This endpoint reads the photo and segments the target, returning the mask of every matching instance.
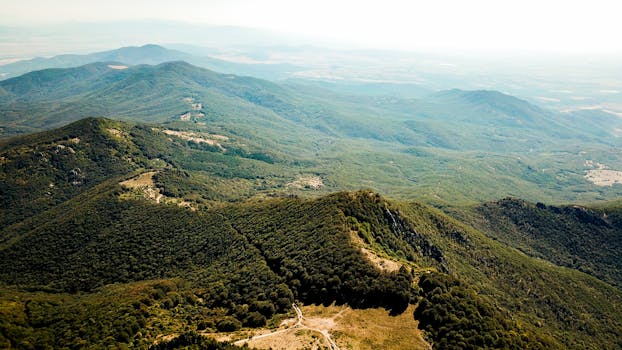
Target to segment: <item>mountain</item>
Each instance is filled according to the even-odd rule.
[[[246,64],[220,60],[204,55],[193,55],[182,51],[169,49],[159,45],[149,44],[138,47],[134,46],[124,47],[118,49],[82,55],[76,54],[67,54],[55,56],[48,58],[39,57],[28,60],[20,61],[0,66],[0,79],[7,79],[19,76],[29,72],[51,68],[72,68],[98,62],[118,62],[122,65],[130,66],[143,64],[154,65],[166,62],[183,60],[202,67],[226,73],[255,76],[268,79],[278,79],[286,76],[290,73],[299,70],[296,66],[288,64]]]
[[[514,127],[533,122],[540,117],[547,114],[547,112],[521,99],[493,90],[478,90],[468,91],[457,89],[452,89],[436,93],[431,95],[429,100],[441,104],[448,104],[462,107],[461,110],[465,115],[456,114],[455,117],[462,118],[472,115],[478,115],[478,119],[469,118],[472,123],[494,123],[498,126],[503,126],[509,124]],[[490,112],[496,113],[491,117]]]
[[[156,66],[141,65],[130,67],[121,66],[117,63],[94,63],[76,68],[43,70],[0,82],[1,87],[5,93],[3,97],[3,123],[25,125],[32,128],[42,128],[59,125],[88,116],[108,116],[119,115],[144,121],[163,121],[180,118],[189,113],[188,118],[221,117],[235,111],[247,113],[260,118],[270,118],[283,121],[267,108],[277,108],[287,113],[296,109],[284,102],[279,96],[285,94],[282,88],[272,83],[256,79],[216,73],[180,61],[164,63]],[[29,114],[29,120],[24,120],[25,114]]]
[[[481,90],[469,91],[454,89],[435,93],[421,100],[410,103],[412,118],[404,122],[405,127],[421,134],[429,143],[437,146],[459,150],[499,150],[521,152],[566,147],[570,139],[577,143],[600,143],[612,146],[620,144],[615,129],[620,126],[620,121],[613,118],[606,119],[613,128],[608,131],[586,128],[586,124],[591,125],[593,116],[585,115],[581,117],[561,114],[538,107],[524,100],[497,91]]]
[[[596,135],[614,140],[617,136],[613,132],[605,133],[601,130],[585,130],[596,125],[602,125],[604,117],[601,112],[586,113],[582,116],[578,113],[570,113],[562,114],[547,110],[532,104],[525,100],[495,90],[476,90],[468,91],[457,89],[452,89],[431,94],[428,101],[444,105],[451,105],[454,112],[450,114],[440,113],[439,118],[453,119],[457,118],[472,124],[488,125],[497,129],[499,133],[514,130],[526,131],[533,133],[540,131],[545,131],[546,135],[560,139],[571,137],[577,137],[587,139]],[[612,118],[609,118],[605,121],[617,126],[616,121]]]
[[[274,180],[285,163],[256,156],[262,149],[244,149],[244,140],[226,140],[219,134],[192,134],[162,125],[131,124],[104,119],[85,119],[56,130],[9,139],[1,144],[3,221],[0,232],[0,343],[5,348],[52,347],[164,346],[194,341],[227,333],[230,339],[244,339],[267,327],[278,327],[295,300],[305,312],[336,303],[355,313],[378,307],[393,315],[406,315],[426,338],[400,340],[398,348],[464,348],[471,347],[525,349],[614,349],[620,346],[622,291],[590,275],[525,255],[509,245],[422,203],[389,200],[372,191],[341,192],[301,198]],[[360,340],[371,348],[383,347],[369,333]],[[281,333],[313,340],[296,329],[281,328]],[[352,335],[330,331],[335,341],[342,344]],[[403,328],[387,328],[382,332],[406,334]]]
[[[93,53],[84,55],[72,54],[67,54],[46,58],[39,57],[29,60],[20,61],[6,65],[0,66],[0,71],[4,74],[2,78],[6,79],[21,75],[28,72],[51,68],[64,68],[77,67],[96,62],[121,62],[128,65],[147,64],[157,64],[169,61],[182,60],[191,56],[180,51],[172,50],[156,45],[145,45],[140,47],[125,47],[113,50]]]
[[[240,108],[245,108],[247,113],[277,120],[273,114],[310,128],[334,135],[357,138],[365,138],[417,146],[428,146],[459,150],[494,150],[521,151],[556,148],[570,140],[590,144],[603,144],[610,146],[620,144],[615,132],[622,122],[610,118],[605,121],[613,123],[607,136],[602,128],[590,130],[581,127],[586,118],[562,116],[537,107],[515,97],[494,91],[471,91],[453,90],[440,92],[419,100],[341,95],[318,87],[296,84],[276,84],[262,80],[212,72],[180,61],[163,63],[153,66],[143,65],[127,67],[117,61],[108,63],[94,63],[75,68],[37,71],[0,82],[0,101],[4,127],[9,130],[52,127],[86,116],[123,116],[141,121],[163,121],[183,117],[195,120],[188,112],[190,104],[184,100],[197,99],[196,113],[208,117],[237,115]],[[102,55],[106,58],[124,58],[122,53]],[[164,57],[178,57],[165,51]],[[153,47],[158,52],[166,49]]]
[[[51,208],[83,192],[96,186],[104,180],[125,174],[139,167],[143,159],[131,162],[125,161],[134,150],[126,147],[122,144],[108,144],[115,141],[102,133],[103,127],[97,120],[89,119],[77,124],[72,124],[62,129],[31,136],[25,136],[0,143],[2,157],[1,185],[2,204],[0,226],[5,227],[13,223],[18,222]]]
[[[0,226],[7,226],[34,216],[96,187],[101,183],[120,176],[128,176],[141,169],[150,168],[157,169],[158,173],[154,180],[162,190],[162,195],[167,195],[184,198],[185,203],[194,206],[209,206],[212,202],[229,201],[249,198],[261,190],[267,193],[285,187],[285,183],[294,180],[282,169],[284,161],[279,153],[253,144],[235,135],[226,135],[143,125],[128,124],[112,120],[87,118],[53,131],[17,137],[0,143],[0,158],[2,162],[0,192],[2,199]],[[290,172],[296,172],[296,165],[290,165]]]
[[[516,199],[508,198],[478,206],[474,210],[476,214],[470,219],[474,225],[493,238],[522,251],[528,255],[547,260],[557,265],[569,267],[593,275],[608,283],[618,286],[622,284],[622,266],[617,256],[622,249],[622,228],[620,218],[622,213],[618,204],[608,204],[593,208],[582,206],[555,206],[542,203],[531,203]]]
[[[602,171],[589,165],[600,164],[615,173],[622,170],[622,154],[614,150],[621,144],[616,130],[622,129],[622,119],[602,116],[592,123],[587,115],[557,113],[539,108],[515,97],[497,92],[450,90],[419,99],[348,95],[314,86],[286,83],[280,84],[260,79],[213,72],[181,61],[124,67],[118,62],[96,63],[74,68],[41,70],[0,82],[0,130],[5,138],[11,135],[57,127],[85,117],[108,117],[134,122],[167,123],[167,128],[191,132],[197,131],[237,137],[243,144],[265,150],[287,163],[279,172],[290,178],[284,185],[309,176],[321,178],[326,190],[369,188],[403,199],[418,198],[437,204],[496,200],[510,195],[533,201],[562,202],[591,201],[614,198],[622,193],[620,186],[604,187],[596,180],[585,177],[587,171],[598,177]]]

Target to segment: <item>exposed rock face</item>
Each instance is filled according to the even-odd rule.
[[[443,272],[449,272],[449,268],[447,262],[440,249],[434,245],[424,236],[413,229],[401,216],[398,211],[392,211],[388,209],[385,209],[385,217],[387,220],[393,233],[408,242],[416,251],[424,256],[430,257],[438,262]]]

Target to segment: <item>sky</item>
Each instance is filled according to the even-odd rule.
[[[342,42],[369,48],[395,49],[446,48],[450,49],[519,50],[568,53],[622,53],[622,43],[618,36],[622,31],[622,6],[619,1],[605,0],[576,1],[542,0],[410,0],[357,1],[347,0],[179,0],[174,1],[154,0],[0,0],[0,26],[21,26],[44,25],[72,22],[94,22],[154,19],[215,26],[226,25],[264,29],[293,36],[335,43]]]

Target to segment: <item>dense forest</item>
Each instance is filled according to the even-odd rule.
[[[535,349],[563,349],[561,345],[551,338],[545,338],[519,328],[517,324],[494,307],[493,303],[478,295],[476,291],[466,286],[454,277],[440,273],[424,274],[419,281],[421,299],[414,315],[419,322],[421,327],[426,330],[430,337],[434,348],[441,349]]]
[[[550,261],[558,265],[566,266],[592,275],[604,281],[618,286],[622,285],[622,261],[619,257],[622,246],[622,223],[620,219],[622,212],[615,204],[591,208],[579,206],[555,206],[538,203],[534,204],[515,199],[507,198],[503,200],[482,205],[476,209],[484,220],[476,221],[483,230],[493,237],[530,255]]]
[[[20,233],[4,230],[15,238],[3,245],[0,263],[6,267],[0,275],[2,282],[35,290],[59,293],[97,293],[111,283],[127,283],[166,278],[182,278],[185,283],[177,296],[168,295],[176,288],[166,287],[129,306],[125,317],[136,318],[136,324],[123,333],[134,339],[155,311],[150,309],[154,303],[165,309],[178,307],[191,309],[193,315],[202,310],[222,310],[207,318],[191,317],[188,322],[198,329],[236,330],[241,327],[263,326],[276,313],[288,312],[295,298],[307,303],[346,303],[354,307],[385,307],[397,312],[403,311],[410,302],[413,276],[405,269],[392,273],[381,273],[364,260],[361,253],[349,244],[349,236],[344,232],[345,216],[335,200],[317,200],[283,199],[264,204],[243,204],[201,213],[197,213],[174,206],[155,206],[144,201],[118,200],[120,188],[114,187],[74,199],[75,208],[44,212],[46,224],[29,229],[20,226]],[[98,342],[97,337],[117,334],[118,328],[104,327],[96,335],[89,333],[68,333],[55,341],[70,342],[81,341]],[[68,327],[79,322],[68,309],[67,314],[60,314],[48,328]],[[29,334],[16,332],[14,326],[4,324],[7,338],[12,342],[11,334]],[[26,322],[19,327],[37,327],[28,316]],[[52,309],[42,308],[38,313],[50,317]],[[69,303],[80,311],[80,305]],[[27,301],[24,305],[35,306]]]
[[[254,150],[232,137],[221,147],[176,137],[190,131],[172,126],[135,125],[104,119],[85,119],[58,130],[11,139],[0,144],[1,177],[0,274],[0,346],[7,348],[91,348],[129,347],[231,349],[233,345],[214,343],[202,335],[273,326],[290,312],[292,303],[348,305],[353,308],[381,307],[396,316],[415,303],[414,317],[434,348],[527,348],[614,349],[621,346],[619,335],[622,330],[622,292],[614,286],[619,268],[614,258],[621,218],[615,206],[598,208],[558,207],[507,200],[463,212],[463,223],[422,203],[391,201],[371,190],[300,196],[292,194],[285,183],[294,179],[283,169],[295,165],[278,152],[262,149]],[[400,265],[393,272],[380,269],[361,248]],[[547,235],[536,240],[514,245],[522,235]],[[518,252],[516,248],[548,261],[537,260]],[[309,195],[303,187],[293,192]]]

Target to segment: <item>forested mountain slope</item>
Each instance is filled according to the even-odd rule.
[[[515,151],[540,150],[563,146],[570,140],[588,145],[593,144],[618,145],[615,129],[622,125],[613,115],[597,117],[597,127],[584,128],[585,117],[578,114],[561,114],[539,108],[521,99],[495,91],[474,91],[452,90],[439,92],[418,100],[383,97],[353,96],[303,84],[276,84],[265,80],[218,73],[180,61],[166,62],[155,65],[124,65],[124,54],[102,56],[111,59],[73,68],[40,70],[0,82],[0,106],[2,126],[14,132],[28,128],[32,130],[59,126],[84,117],[120,116],[137,121],[166,121],[178,119],[199,122],[223,121],[231,125],[248,124],[265,127],[265,123],[290,122],[280,129],[300,133],[309,128],[330,135],[370,139],[413,146],[427,146],[457,150]],[[243,123],[239,118],[241,113],[247,116]],[[609,125],[609,131],[603,128],[604,123]]]
[[[429,203],[471,203],[494,200],[508,196],[555,203],[613,199],[622,192],[621,186],[603,187],[599,179],[621,171],[622,156],[616,149],[620,142],[615,130],[622,129],[622,120],[606,113],[592,116],[584,113],[557,113],[540,108],[518,98],[494,91],[448,90],[415,100],[376,96],[356,96],[323,89],[316,86],[287,83],[278,84],[259,79],[217,73],[182,62],[168,62],[153,66],[143,65],[127,66],[122,62],[101,62],[73,68],[36,71],[0,82],[0,137],[4,139],[12,135],[52,128],[87,117],[108,117],[133,122],[167,123],[164,128],[192,134],[209,133],[235,139],[244,156],[259,158],[283,165],[270,170],[270,178],[280,177],[281,185],[311,179],[325,190],[358,189],[364,186],[401,199],[419,198]],[[231,172],[230,166],[220,169],[220,173]],[[258,176],[266,176],[264,165]],[[210,145],[199,141],[201,148]]]
[[[418,304],[414,316],[434,348],[614,349],[620,346],[622,291],[584,273],[531,258],[424,204],[392,202],[371,191],[341,192],[313,198],[299,198],[270,190],[269,174],[278,174],[279,164],[234,149],[240,144],[224,144],[225,151],[215,144],[201,146],[162,132],[163,126],[132,125],[109,120],[87,119],[55,131],[12,139],[3,144],[3,217],[12,218],[4,222],[0,233],[1,296],[0,339],[5,347],[27,348],[52,344],[60,348],[98,344],[103,347],[121,343],[142,347],[155,343],[153,337],[199,331],[206,334],[264,326],[289,311],[294,299],[304,303],[344,303],[354,308],[381,307],[400,314],[411,304]],[[22,195],[47,205],[28,207],[15,195],[22,185]],[[227,191],[241,184],[250,185],[259,196]],[[388,259],[402,267],[391,271],[378,265],[378,259]],[[76,166],[89,170],[70,173],[86,175],[72,179],[65,173]],[[266,171],[264,179],[245,176]],[[47,194],[53,188],[61,193]]]
[[[488,203],[478,206],[465,218],[488,235],[531,256],[547,260],[557,265],[566,266],[587,273],[619,287],[622,282],[622,266],[619,257],[622,247],[622,228],[620,220],[621,214],[619,206],[613,204],[591,207],[573,205],[563,206],[547,205],[543,203],[531,203],[511,198],[507,198],[502,200]]]

